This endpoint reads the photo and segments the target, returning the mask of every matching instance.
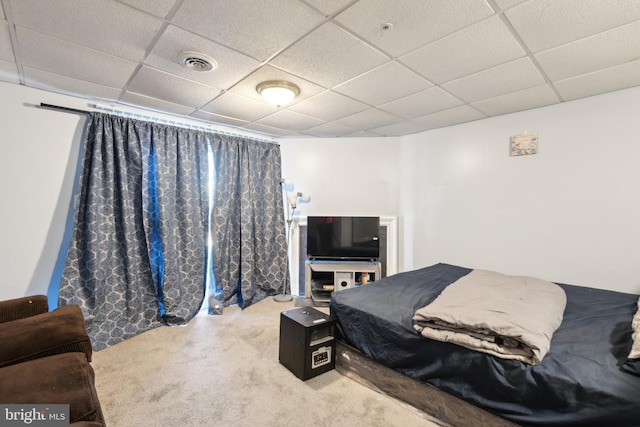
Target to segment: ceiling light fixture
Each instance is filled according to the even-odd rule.
[[[259,84],[256,88],[257,92],[263,97],[265,101],[279,107],[289,103],[300,93],[300,89],[294,84],[284,81],[272,80],[274,81],[266,81]]]

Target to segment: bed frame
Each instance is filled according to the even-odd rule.
[[[416,380],[384,366],[370,359],[354,348],[339,340],[336,343],[336,370],[341,374],[371,389],[399,400],[427,414],[435,422],[446,427],[517,427],[518,425],[497,416],[447,393],[431,385]]]
[[[505,359],[450,343],[422,338],[412,327],[415,311],[431,303],[450,285],[474,270],[449,264],[438,264],[386,277],[369,286],[365,286],[332,293],[329,313],[337,320],[336,343],[336,366],[340,373],[366,386],[408,404],[446,426],[473,426],[556,425],[589,426],[612,425],[637,426],[640,418],[640,378],[624,371],[625,359],[632,344],[632,319],[637,309],[638,295],[558,283],[565,293],[567,302],[561,324],[553,334],[554,345],[540,364],[534,366],[514,360]]]

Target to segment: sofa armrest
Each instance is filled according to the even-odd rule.
[[[52,355],[70,352],[81,352],[85,354],[87,360],[91,362],[92,348],[87,332],[83,315],[79,306],[74,305],[60,307],[50,312],[19,319],[11,322],[0,324],[0,368]]]
[[[0,301],[0,323],[3,323],[39,314],[48,312],[48,300],[46,295],[35,295],[34,296],[30,296],[7,300]]]
[[[6,367],[0,369],[0,401],[4,404],[69,404],[69,414],[68,425],[76,426],[74,423],[82,421],[97,423],[103,426],[105,422],[95,386],[95,374],[93,369],[82,353],[74,352],[54,355]],[[26,423],[19,422],[10,424],[18,424],[27,427]],[[31,426],[42,425],[42,423],[34,422]],[[84,426],[95,426],[89,423]]]

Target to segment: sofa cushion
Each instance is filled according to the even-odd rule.
[[[97,422],[103,425],[104,421],[102,412],[94,385],[94,371],[83,353],[73,352],[55,355],[5,367],[0,369],[0,402],[8,404],[70,404],[70,423],[81,421]]]
[[[32,295],[34,296],[23,297],[7,300],[0,301],[0,323],[7,322],[39,314],[48,312],[48,298],[44,295]]]
[[[0,367],[7,366],[42,357],[67,352],[81,352],[85,354],[87,360],[91,362],[92,350],[91,343],[87,333],[83,315],[78,305],[70,305],[61,307],[53,311],[24,318],[5,323],[0,323],[0,352]]]

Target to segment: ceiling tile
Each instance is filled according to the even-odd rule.
[[[276,66],[298,76],[303,76],[307,79],[325,87],[330,88],[367,71],[387,61],[387,57],[362,42],[333,23],[327,23],[273,59],[271,63]]]
[[[8,24],[5,22],[0,22],[0,60],[15,62],[15,58],[13,52],[10,36]]]
[[[640,86],[640,59],[626,64],[610,68],[568,79],[555,82],[554,85],[558,91],[565,100],[571,100],[626,88],[636,86]]]
[[[215,114],[206,112],[201,110],[194,111],[190,116],[199,119],[207,121],[213,121],[213,122],[231,126],[236,127],[245,125],[250,123],[244,120],[241,120],[230,117]]]
[[[441,87],[461,99],[471,102],[493,97],[539,85],[546,83],[540,74],[528,58],[522,58],[445,84]]]
[[[334,14],[349,4],[353,2],[353,0],[302,0],[306,3],[310,5],[315,8],[321,12],[326,16],[329,16]]]
[[[335,121],[338,123],[358,130],[369,130],[378,127],[398,122],[401,119],[389,113],[373,108],[363,111],[347,117]]]
[[[519,4],[530,0],[494,0],[496,4],[501,10],[505,10],[515,6]]]
[[[185,0],[172,21],[179,26],[190,31],[195,32],[219,43],[237,50],[262,61],[267,59],[293,43],[323,21],[323,16],[301,2],[286,0],[257,1],[251,0],[235,0],[231,3],[227,0]]]
[[[145,61],[145,63],[155,68],[195,81],[214,87],[225,89],[236,83],[262,64],[259,61],[204,38],[173,26],[168,26]],[[200,72],[186,67],[180,63],[180,54],[186,51],[192,51],[206,55],[216,61],[217,68],[209,72]]]
[[[545,73],[552,81],[564,79],[588,73],[612,66],[623,64],[638,58],[640,50],[640,21],[628,25],[549,50],[535,54],[536,59]]]
[[[168,112],[174,114],[186,116],[194,112],[194,108],[187,106],[174,103],[164,100],[142,95],[137,93],[127,92],[121,97],[120,102],[126,104],[142,107],[146,109],[155,110],[163,112]]]
[[[426,126],[430,129],[439,128],[486,118],[486,116],[475,109],[467,105],[463,105],[458,107],[428,115],[413,119],[413,120]]]
[[[287,110],[280,110],[256,122],[258,124],[276,127],[279,128],[286,128],[298,132],[322,124],[322,120],[291,111]]]
[[[119,0],[120,2],[125,3],[131,6],[144,11],[158,17],[163,18],[167,17],[167,15],[173,7],[175,0]]]
[[[333,122],[330,123],[326,123],[304,130],[304,134],[313,136],[318,137],[339,137],[351,134],[358,130]]]
[[[136,63],[51,37],[19,27],[17,29],[23,66],[39,69],[69,77],[99,84],[105,86],[117,88],[124,86],[136,68]],[[105,64],[108,64],[108,72],[105,72]]]
[[[19,84],[20,82],[19,76],[17,70],[16,64],[11,62],[0,60],[0,81],[8,82],[10,83]]]
[[[428,124],[414,121],[404,121],[402,122],[371,129],[371,131],[379,135],[384,136],[400,136],[407,135],[428,130],[431,128]]]
[[[406,55],[398,59],[430,80],[439,84],[449,81],[522,57],[525,53],[499,17],[494,17],[473,25]]]
[[[335,119],[351,115],[370,108],[368,105],[331,91],[327,90],[315,96],[296,104],[288,109],[327,121],[335,120]]]
[[[640,19],[640,2],[636,0],[618,0],[612,1],[594,0],[564,1],[552,0],[531,0],[505,12],[506,16],[530,50],[536,52],[548,49],[617,27],[631,22]]]
[[[379,106],[380,109],[405,118],[412,118],[452,108],[464,103],[439,87],[434,87],[423,91]]]
[[[507,113],[639,85],[640,65],[640,0],[258,0],[2,0],[0,8],[0,80],[93,100],[104,100],[184,117],[263,134],[285,137],[339,136],[358,137],[406,134]],[[292,103],[279,109],[263,101],[254,88],[264,80],[289,80],[302,90]],[[197,73],[178,64],[178,53],[189,49],[213,57],[219,67],[211,73]]]
[[[337,16],[336,21],[387,53],[395,57],[399,56],[427,43],[431,42],[491,15],[493,11],[484,0],[397,0],[391,1],[369,0],[361,0]],[[390,23],[394,26],[388,30],[383,29],[384,23]]]
[[[214,88],[145,66],[143,66],[136,74],[127,88],[127,92],[132,92],[154,98],[190,107],[197,108],[205,104],[211,100],[221,92],[219,89]]]
[[[122,58],[138,62],[144,58],[147,47],[163,24],[162,20],[113,1],[86,1],[50,0],[20,0],[11,2],[14,21],[18,26],[49,34],[49,35]]]
[[[282,129],[269,126],[257,123],[249,123],[241,128],[244,129],[261,133],[268,135],[283,137],[292,134],[293,132],[286,129]]]
[[[496,97],[472,103],[471,106],[479,110],[488,116],[495,116],[549,105],[559,103],[560,99],[548,84],[542,85]]]
[[[381,135],[372,132],[366,131],[356,131],[356,132],[349,134],[343,136],[348,137],[359,138],[366,137],[380,137]]]
[[[252,122],[262,118],[277,111],[275,106],[228,92],[226,92],[200,109],[204,111],[225,116],[234,117],[241,117],[246,120]]]
[[[394,61],[391,61],[369,72],[351,80],[334,88],[335,91],[351,97],[374,106],[381,104],[386,103],[432,86],[432,84],[420,76]]]
[[[288,105],[288,107],[293,105],[324,90],[322,87],[287,72],[271,66],[266,65],[260,68],[230,89],[229,92],[253,99],[262,103],[266,103],[256,89],[259,83],[271,80],[283,80],[294,84],[298,86],[300,90],[300,94]]]
[[[120,94],[120,89],[105,86],[80,80],[27,67],[23,67],[24,72],[25,82],[28,86],[59,93],[63,93],[77,96],[80,95],[98,100],[105,100],[110,101],[117,100]]]

